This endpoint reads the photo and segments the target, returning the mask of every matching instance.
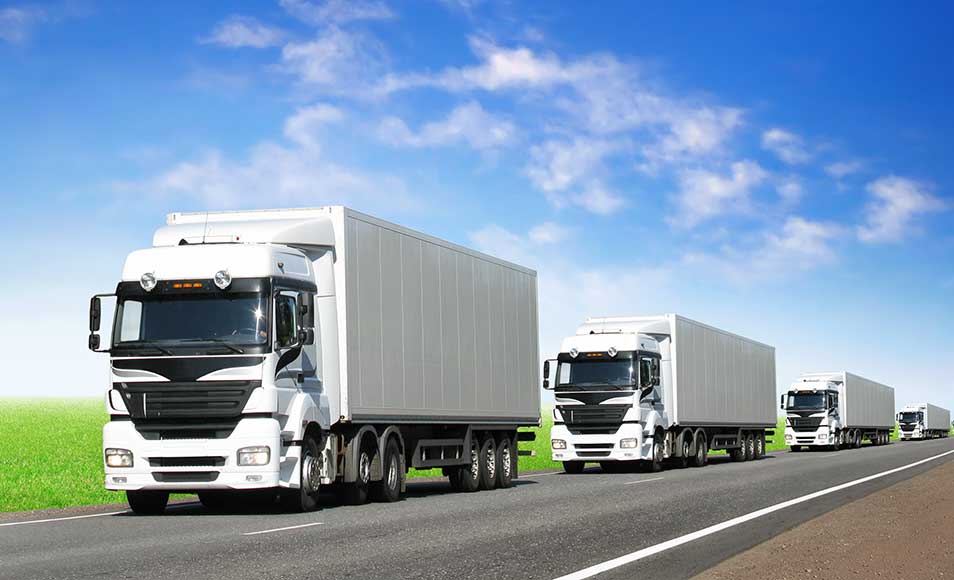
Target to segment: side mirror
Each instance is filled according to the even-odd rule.
[[[313,328],[306,328],[300,330],[298,334],[298,340],[301,345],[310,345],[314,344],[315,338],[315,332]]]
[[[88,344],[89,350],[94,351],[98,351],[100,347],[101,343],[101,339],[99,335],[94,333],[89,334]]]
[[[302,292],[298,298],[298,307],[301,318],[302,326],[305,328],[314,328],[315,324],[314,301],[314,295],[307,292]]]
[[[784,410],[785,406],[784,402],[785,400],[785,396],[783,393],[780,397],[780,409]]]
[[[550,374],[551,360],[545,360],[543,367],[543,388],[548,390],[552,390],[555,386],[550,383]]]
[[[100,330],[101,318],[101,301],[99,296],[93,296],[90,301],[89,322],[89,329],[92,334]]]

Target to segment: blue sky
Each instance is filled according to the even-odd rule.
[[[0,239],[6,249],[0,295],[9,307],[0,396],[96,395],[105,387],[105,360],[85,351],[87,297],[114,288],[126,252],[147,245],[169,211],[343,204],[539,269],[543,356],[549,356],[586,315],[676,312],[776,345],[780,390],[803,371],[845,369],[898,387],[898,404],[920,399],[952,407],[950,376],[954,376],[954,207],[950,136],[954,131],[954,41],[948,31],[953,9],[945,3],[922,3],[915,12],[901,3],[703,4],[561,3],[464,0],[203,3],[169,2],[135,5],[75,0],[48,4],[15,2],[0,4],[0,192],[5,202]],[[56,368],[48,379],[36,368]]]

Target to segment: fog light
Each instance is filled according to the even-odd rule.
[[[249,482],[259,482],[263,479],[262,475],[247,475],[246,477],[246,481]]]
[[[105,459],[107,467],[116,468],[127,468],[133,466],[133,455],[131,451],[119,448],[107,448],[105,451]]]
[[[567,448],[566,443],[564,440],[554,439],[551,440],[551,445],[552,449],[560,449],[562,450]]]
[[[150,292],[156,287],[157,281],[153,273],[146,272],[142,275],[140,281],[141,286],[146,292]]]
[[[230,286],[232,280],[230,273],[226,270],[222,270],[217,272],[214,276],[214,283],[219,289],[224,290]]]
[[[632,449],[638,447],[638,440],[634,438],[629,438],[625,439],[620,439],[620,448],[625,449]]]
[[[268,465],[270,458],[270,448],[266,446],[253,446],[239,449],[237,453],[238,466],[259,466]]]
[[[126,477],[112,477],[112,482],[118,484],[124,484],[128,481]]]

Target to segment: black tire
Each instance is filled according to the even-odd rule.
[[[840,432],[833,437],[834,442],[831,446],[832,450],[836,451],[840,450],[841,446],[841,440],[842,436]]]
[[[700,432],[696,438],[695,453],[690,460],[690,467],[703,467],[707,464],[708,458],[708,445],[705,436]]]
[[[480,464],[479,487],[482,490],[492,490],[496,485],[497,474],[496,453],[496,446],[494,438],[489,434],[482,440],[480,448]]]
[[[856,429],[854,437],[853,446],[855,448],[860,448],[862,445],[862,435],[861,431],[857,430]]]
[[[764,432],[760,432],[755,434],[755,441],[754,459],[761,459],[765,457],[766,453],[766,445],[765,436]]]
[[[691,433],[686,436],[684,436],[682,442],[681,457],[673,457],[671,460],[674,467],[682,469],[687,468],[689,464],[689,460],[692,455],[693,447],[693,443]]]
[[[733,462],[742,462],[746,460],[746,451],[747,433],[744,432],[740,434],[738,441],[740,447],[728,450],[728,452]]]
[[[579,474],[583,472],[585,467],[585,462],[581,461],[563,461],[562,464],[564,471],[568,474]]]
[[[318,499],[319,491],[311,488],[312,483],[318,481],[319,475],[321,454],[317,439],[312,435],[306,435],[302,442],[301,451],[299,484],[298,488],[281,489],[279,495],[280,502],[283,510],[296,513],[315,511],[319,507]]]
[[[471,437],[470,460],[470,464],[459,467],[455,476],[458,491],[469,493],[474,492],[479,490],[480,476],[480,448],[476,434]],[[452,479],[452,486],[455,484]]]
[[[648,463],[648,471],[654,473],[661,472],[663,469],[664,454],[663,441],[663,436],[661,432],[657,431],[654,436],[652,449],[653,449],[652,457]]]
[[[385,447],[384,458],[382,465],[382,481],[370,483],[370,496],[374,501],[388,503],[394,502],[400,499],[402,485],[404,478],[404,473],[401,467],[401,458],[399,446],[394,439],[390,439]]]
[[[496,461],[497,465],[497,480],[496,484],[498,488],[503,489],[511,488],[513,485],[513,477],[516,471],[516,466],[517,456],[508,437],[504,437],[498,442],[496,451],[497,455]]]
[[[363,442],[357,458],[357,477],[356,481],[345,484],[343,490],[343,494],[345,502],[350,505],[361,505],[367,503],[368,499],[370,483],[370,470],[376,453],[370,437]]]
[[[213,511],[222,511],[226,509],[229,499],[229,492],[223,491],[206,491],[197,493],[200,503],[207,509]]]
[[[751,461],[756,458],[755,451],[755,438],[754,434],[750,432],[745,437],[745,461]]]
[[[128,505],[134,513],[138,515],[161,515],[164,511],[168,502],[169,496],[169,492],[155,491],[126,491]]]

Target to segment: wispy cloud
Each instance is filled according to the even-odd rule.
[[[280,70],[293,76],[302,84],[325,94],[368,95],[372,84],[382,71],[385,55],[384,48],[377,39],[367,34],[343,29],[336,26],[329,26],[318,31],[312,40],[287,42],[282,48]]]
[[[867,243],[899,242],[917,228],[913,223],[917,215],[945,210],[948,204],[930,193],[926,184],[908,178],[890,175],[871,182],[865,187],[872,199],[865,208],[866,223],[858,227],[857,233],[860,240]]]
[[[805,163],[811,159],[812,155],[806,147],[801,137],[791,132],[778,128],[773,128],[763,132],[761,139],[762,147],[773,153],[785,163],[793,165]]]
[[[208,36],[199,39],[202,44],[212,44],[232,48],[250,47],[255,48],[264,48],[280,45],[286,35],[281,29],[265,25],[252,17],[234,15],[229,17],[217,25]]]
[[[304,0],[280,0],[281,6],[291,15],[311,25],[340,24],[354,21],[371,20],[387,20],[393,18],[394,14],[386,4],[378,1],[364,0],[328,0],[311,2]]]
[[[532,147],[526,172],[532,183],[545,194],[550,203],[558,208],[573,205],[580,207],[590,212],[603,215],[611,213],[624,205],[624,199],[605,185],[604,181],[607,173],[604,162],[608,156],[621,149],[623,144],[599,139],[577,138],[571,141],[552,140]]]
[[[50,15],[47,10],[34,6],[9,6],[0,9],[0,39],[11,44],[23,44],[29,39],[35,27],[40,24],[50,20]]]
[[[769,175],[759,164],[751,159],[732,163],[727,174],[705,169],[694,169],[681,172],[678,177],[679,188],[676,199],[680,215],[671,223],[684,227],[693,227],[705,221],[727,213],[737,213],[747,211],[750,207],[750,196],[755,188],[765,183]]]
[[[464,143],[477,150],[490,150],[510,144],[515,140],[516,128],[512,122],[487,112],[477,101],[470,101],[453,109],[445,119],[424,124],[418,131],[412,131],[402,119],[395,117],[386,117],[379,126],[378,135],[388,144],[414,147],[433,147]]]
[[[842,179],[858,172],[862,169],[864,165],[861,161],[855,160],[849,161],[838,161],[825,166],[824,171],[830,176],[835,179]]]

